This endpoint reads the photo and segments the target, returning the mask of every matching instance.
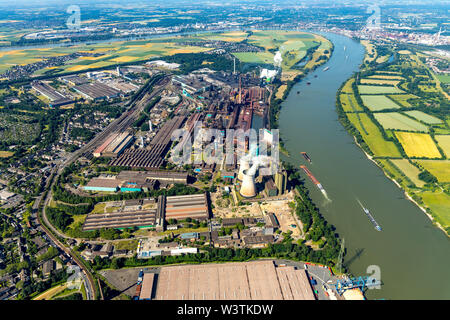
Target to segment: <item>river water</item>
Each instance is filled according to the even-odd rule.
[[[290,154],[286,160],[296,165],[305,164],[324,187],[330,200],[326,198],[310,180],[304,175],[311,196],[328,222],[334,225],[341,238],[344,238],[347,251],[344,261],[351,273],[357,276],[372,275],[379,268],[382,284],[381,289],[368,290],[366,296],[370,299],[450,299],[450,242],[444,232],[433,226],[428,217],[416,206],[404,197],[403,191],[384,175],[381,169],[369,160],[338,121],[335,105],[336,93],[341,84],[347,80],[359,67],[364,55],[364,47],[352,39],[339,35],[324,33],[326,37],[334,43],[335,49],[330,60],[293,87],[282,107],[279,122],[281,135]],[[376,231],[358,203],[357,198],[370,211],[383,230],[380,232]],[[311,164],[306,162],[299,152],[306,151],[312,160]],[[327,71],[322,71],[326,66],[331,68]]]

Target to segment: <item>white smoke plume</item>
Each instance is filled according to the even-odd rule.
[[[280,69],[283,59],[280,51],[277,51],[274,57],[274,65],[275,67],[279,67]]]

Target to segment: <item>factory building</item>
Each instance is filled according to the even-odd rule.
[[[152,296],[152,293],[154,289],[154,285],[155,275],[154,273],[145,273],[143,277],[142,285],[140,293],[139,300],[151,300]]]
[[[280,172],[275,173],[275,184],[278,190],[278,194],[281,195],[285,193],[287,186],[287,172],[284,170]]]
[[[118,97],[120,93],[119,91],[107,85],[97,82],[87,83],[83,84],[73,87],[73,89],[87,99],[94,100],[109,99]]]
[[[156,209],[149,209],[147,210],[107,213],[94,213],[88,214],[85,221],[83,225],[83,231],[95,230],[105,228],[118,228],[141,227],[155,227],[156,213]]]
[[[60,81],[61,80],[64,82],[73,86],[84,84],[88,82],[88,79],[80,77],[79,75],[67,75],[69,76],[60,77]]]
[[[202,194],[191,195],[177,196],[172,196],[166,197],[165,216],[165,220],[175,219],[178,220],[184,220],[188,218],[199,220],[205,220],[209,218],[209,208],[208,201],[206,193]]]
[[[117,157],[121,155],[125,149],[129,147],[134,140],[134,136],[130,134],[131,133],[127,131],[122,133],[115,133],[110,135],[101,146],[98,147],[93,153],[94,157]]]
[[[273,261],[259,261],[255,262],[178,266],[162,267],[157,280],[154,299],[159,300],[316,300],[314,295],[307,272],[303,270],[288,266],[284,267],[277,267]]]
[[[173,184],[178,183],[183,184],[187,184],[188,176],[187,172],[166,171],[154,170],[147,171],[122,171],[117,175],[117,179],[123,181],[133,181],[139,183],[144,183],[150,180],[156,180],[163,183],[168,184]]]
[[[277,196],[278,190],[273,179],[271,178],[269,178],[265,183],[265,191],[267,195],[267,196],[272,197]]]
[[[108,178],[102,177],[92,178],[88,183],[88,184],[82,188],[87,191],[102,192],[119,192],[117,191],[126,192],[136,192],[153,190],[158,189],[159,185],[158,181],[154,180],[138,181],[138,182],[131,180],[124,179],[124,180],[119,179],[115,176],[107,177]]]
[[[144,149],[128,150],[116,159],[113,159],[110,164],[112,166],[126,166],[134,168],[139,168],[152,169],[159,168],[164,162],[164,158],[172,143],[171,139],[173,131],[180,128],[186,117],[177,116],[172,119],[167,120],[149,144],[149,150]]]
[[[89,181],[87,185],[82,188],[87,191],[112,192],[117,192],[119,189],[119,183],[120,182],[115,179],[107,178],[109,179],[103,178],[94,178]]]
[[[31,86],[37,92],[45,97],[49,100],[50,100],[49,105],[51,107],[56,107],[74,103],[74,101],[65,97],[64,95],[54,89],[54,88],[47,84],[42,82],[33,82]]]

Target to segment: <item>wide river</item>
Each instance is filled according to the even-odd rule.
[[[334,225],[341,238],[345,238],[347,253],[344,259],[344,263],[353,275],[372,275],[371,268],[379,268],[382,284],[381,289],[368,290],[366,296],[370,299],[450,299],[450,241],[443,231],[433,226],[428,217],[416,206],[404,197],[403,191],[384,175],[381,169],[369,160],[338,121],[335,105],[336,93],[341,84],[358,70],[364,55],[364,49],[361,44],[347,37],[328,33],[323,33],[334,44],[335,50],[330,60],[294,86],[282,107],[280,117],[280,133],[290,154],[287,160],[296,165],[305,164],[325,188],[330,200],[329,201],[304,174],[312,198],[328,222]],[[370,211],[383,230],[380,232],[376,231],[358,203],[357,198]],[[299,152],[306,151],[312,160],[311,164],[306,162]],[[324,67],[329,67],[329,71],[323,71]]]

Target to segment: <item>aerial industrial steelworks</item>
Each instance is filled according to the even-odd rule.
[[[146,168],[144,169],[158,168],[162,166],[164,162],[164,158],[170,147],[172,142],[171,137],[174,130],[179,129],[185,120],[185,116],[177,116],[172,119],[166,121],[157,134],[151,141],[148,149],[143,149],[127,150],[117,158],[112,160],[110,164],[112,166],[124,166],[134,168]]]

